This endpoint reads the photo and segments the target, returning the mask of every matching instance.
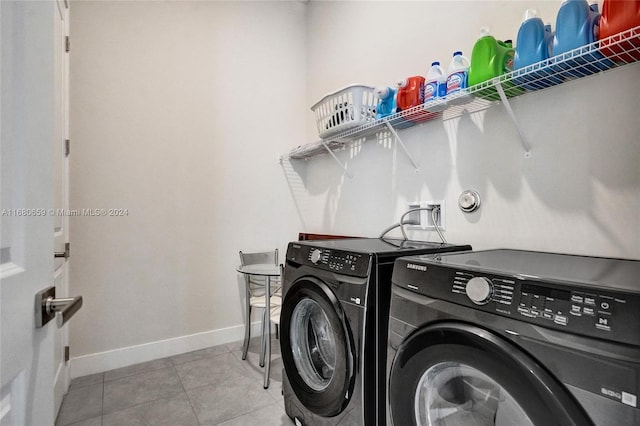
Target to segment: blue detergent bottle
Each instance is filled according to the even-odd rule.
[[[380,119],[396,113],[397,108],[396,99],[396,90],[387,86],[376,87],[375,92],[378,98],[378,101],[376,109],[376,119]]]
[[[557,16],[555,33],[552,50],[557,62],[553,67],[565,77],[580,77],[610,68],[613,64],[604,58],[595,47],[588,45],[598,40],[600,15],[597,3],[590,4],[585,0],[563,0]],[[571,58],[564,57],[558,58],[558,56],[579,48],[583,48],[574,55],[572,51]]]
[[[533,9],[527,9],[524,15],[522,23],[518,32],[514,60],[514,70],[522,70],[522,73],[515,73],[514,78],[516,84],[528,90],[536,90],[560,83],[563,79],[554,75],[549,63],[537,64],[540,62],[548,60],[552,55],[553,34],[550,23],[545,24],[539,16],[537,10]],[[522,69],[537,63],[534,71],[532,66],[528,69]]]

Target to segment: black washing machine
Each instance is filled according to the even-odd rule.
[[[389,329],[388,399],[392,424],[398,426],[421,425],[509,425],[601,425],[605,426],[640,425],[638,394],[640,390],[640,261],[511,250],[490,250],[438,256],[419,256],[398,259],[394,270]]]
[[[294,242],[288,245],[283,282],[284,298],[281,313],[281,349],[284,367],[283,386],[286,413],[299,425],[362,425],[373,426],[379,424],[379,410],[384,411],[386,394],[384,390],[386,370],[386,343],[393,262],[399,256],[418,254],[470,250],[471,246],[408,241],[393,239],[356,239]]]

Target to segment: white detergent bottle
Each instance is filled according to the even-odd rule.
[[[432,101],[439,97],[442,97],[446,94],[444,89],[446,82],[446,74],[444,68],[441,67],[440,62],[434,61],[431,65],[426,77],[424,98],[425,102]]]
[[[454,104],[463,103],[469,100],[467,92],[468,82],[468,73],[470,62],[468,58],[463,55],[461,51],[455,51],[447,71],[446,88],[446,94],[449,102]],[[459,93],[455,96],[451,96],[457,93]]]

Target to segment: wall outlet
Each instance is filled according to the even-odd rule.
[[[408,209],[422,208],[425,209],[408,214],[405,218],[405,222],[411,222],[415,224],[405,225],[406,229],[423,230],[435,230],[432,214],[434,208],[439,208],[439,210],[435,217],[436,223],[441,230],[444,230],[446,225],[445,204],[444,200],[439,200],[435,201],[422,201],[410,203],[407,205]]]
[[[430,201],[426,202],[426,205],[429,210],[425,211],[426,217],[427,230],[435,230],[436,224],[440,230],[445,230],[445,221],[446,215],[445,204],[444,200],[439,200],[437,201]],[[435,224],[434,222],[433,211],[434,207],[437,210],[435,214]]]

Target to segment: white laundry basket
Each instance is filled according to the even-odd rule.
[[[315,113],[319,136],[324,139],[351,128],[356,127],[370,121],[374,121],[376,114],[376,104],[377,100],[374,94],[374,87],[362,85],[351,85],[335,92],[327,94],[319,101],[310,108]]]

